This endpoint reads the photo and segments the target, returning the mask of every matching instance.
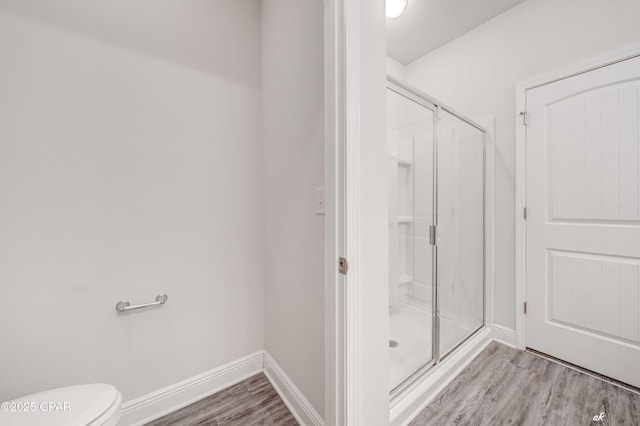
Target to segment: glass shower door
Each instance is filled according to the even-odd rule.
[[[458,115],[428,96],[389,80],[387,90],[389,209],[389,370],[391,396],[402,394],[405,384],[411,383],[454,350],[484,325],[484,159],[485,129]]]
[[[434,222],[434,110],[403,92],[401,88],[394,88],[392,84],[387,91],[389,205],[389,272],[389,315],[390,327],[389,346],[390,368],[390,390],[395,388],[424,367],[434,362],[433,345],[433,268],[434,250],[429,241],[429,228]]]
[[[440,108],[439,113],[439,128],[437,148],[437,286],[439,333],[439,358],[445,356],[469,336],[484,325],[484,132]]]

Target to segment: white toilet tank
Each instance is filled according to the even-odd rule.
[[[120,418],[122,398],[120,392],[113,386],[106,384],[88,384],[55,389],[26,396],[4,403],[0,412],[0,424],[4,426],[63,426],[115,426]]]

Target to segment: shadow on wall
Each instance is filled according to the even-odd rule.
[[[227,1],[193,0],[176,2],[160,2],[152,0],[113,0],[106,2],[89,2],[82,0],[0,0],[0,9],[109,43],[128,50],[132,50],[169,61],[254,88],[260,87],[261,63],[259,55],[248,55],[237,47],[244,45],[244,41],[259,39],[261,30],[260,26],[237,25],[251,17],[253,22],[260,22],[260,7],[255,6],[261,0]]]

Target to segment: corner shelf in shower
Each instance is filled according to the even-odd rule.
[[[397,217],[397,222],[400,224],[408,224],[413,223],[414,220],[412,216],[400,215],[398,216]]]
[[[397,156],[393,156],[390,158],[396,161],[397,161],[398,166],[401,167],[412,167],[413,165],[413,161],[409,159],[400,158]]]
[[[395,284],[399,286],[400,285],[409,284],[413,281],[413,277],[409,275],[401,275],[394,278],[394,280]]]

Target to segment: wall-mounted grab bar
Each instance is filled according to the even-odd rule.
[[[130,301],[121,301],[116,304],[116,310],[121,313],[124,312],[154,306],[162,305],[167,301],[168,297],[166,294],[159,294],[156,298],[154,302],[144,304],[134,305],[130,305]]]

